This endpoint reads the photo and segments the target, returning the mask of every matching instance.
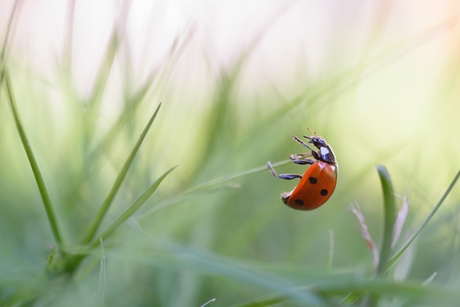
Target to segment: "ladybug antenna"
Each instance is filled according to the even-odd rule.
[[[308,127],[307,129],[312,133],[314,133],[312,134],[316,137],[317,136],[316,132],[312,130],[312,129]]]
[[[312,137],[318,137],[316,133],[316,132],[309,128],[308,129],[312,134],[313,132],[313,136],[311,136],[303,135],[303,137],[308,139],[310,140],[309,143],[313,143],[312,141]]]

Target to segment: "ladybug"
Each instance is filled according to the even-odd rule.
[[[315,135],[311,136],[302,136],[307,139],[312,145],[318,149],[317,151],[313,149],[306,143],[293,134],[293,139],[300,144],[311,151],[303,154],[292,154],[290,157],[293,163],[301,165],[311,164],[311,166],[305,171],[304,175],[292,174],[277,174],[269,161],[267,164],[272,175],[278,178],[288,180],[299,178],[300,182],[292,191],[281,193],[281,199],[286,205],[294,209],[301,210],[313,210],[323,205],[331,196],[336,186],[338,174],[338,164],[331,146],[327,144],[325,139],[309,129]]]

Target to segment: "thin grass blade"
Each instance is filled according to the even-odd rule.
[[[108,238],[116,229],[133,215],[147,200],[155,191],[161,183],[171,171],[172,171],[178,166],[175,166],[167,171],[154,182],[145,192],[124,211],[101,235],[100,238],[104,239],[104,240]],[[99,241],[97,240],[90,245],[92,246],[97,245]]]
[[[377,169],[382,187],[384,206],[384,224],[382,244],[380,251],[379,260],[376,272],[376,277],[382,276],[385,272],[386,265],[390,257],[393,238],[394,226],[396,219],[396,205],[394,192],[390,176],[385,166],[381,165],[377,165]],[[381,294],[372,293],[364,298],[364,303],[370,306],[377,306]]]
[[[236,179],[260,172],[269,172],[267,165],[263,164],[265,165],[257,167],[239,173],[221,177],[204,182],[184,191],[177,196],[162,202],[153,208],[147,211],[140,216],[139,219],[142,219],[158,211],[168,207],[175,204],[179,203],[184,200],[192,198],[202,194],[202,193],[217,189],[227,185]],[[293,162],[290,160],[284,160],[273,164],[274,168],[275,167],[283,165]]]
[[[161,106],[161,103],[160,103],[141,134],[138,140],[130,154],[124,164],[113,185],[111,190],[102,204],[97,213],[96,217],[90,226],[87,234],[85,238],[83,243],[86,244],[90,242],[94,237],[102,221],[109,209],[126,175],[129,168],[132,163],[150,128],[158,113]]]
[[[378,165],[377,168],[381,182],[382,186],[384,201],[384,235],[380,252],[380,258],[379,264],[377,268],[377,275],[381,275],[385,272],[385,268],[391,254],[391,249],[393,237],[394,226],[396,219],[396,209],[394,192],[390,176],[386,168],[382,165]]]
[[[11,107],[15,123],[28,160],[38,187],[51,229],[52,233],[57,244],[57,247],[61,254],[65,254],[61,247],[64,244],[61,231],[58,223],[58,219],[42,174],[25,131],[17,108],[12,86],[8,71],[5,66],[3,71],[6,90],[9,103]]]
[[[389,270],[393,266],[412,243],[419,234],[431,219],[443,203],[457,182],[460,177],[460,169],[439,201],[419,227],[414,233],[406,242],[389,260],[385,267],[385,272]]]

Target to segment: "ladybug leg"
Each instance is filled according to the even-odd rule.
[[[291,160],[296,159],[306,159],[304,158],[312,156],[312,153],[310,152],[308,153],[301,153],[293,154],[290,156]]]
[[[281,179],[288,180],[297,179],[295,178],[301,179],[302,177],[302,175],[294,174],[282,174],[278,175],[274,169],[270,162],[268,162],[267,165],[270,171],[273,176]]]
[[[309,150],[313,150],[309,145],[297,137],[298,136],[293,135],[293,139],[300,144],[305,147],[309,149]]]
[[[315,160],[309,158],[305,158],[312,155],[310,154],[294,154],[290,156],[291,161],[296,164],[303,165],[307,164],[311,164],[315,163]]]

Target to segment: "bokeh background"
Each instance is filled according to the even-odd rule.
[[[412,234],[441,197],[459,169],[460,138],[460,42],[459,3],[455,1],[359,1],[261,1],[19,1],[3,0],[0,4],[0,39],[3,43],[9,30],[6,58],[20,114],[55,207],[67,242],[76,246],[111,187],[117,175],[152,113],[161,102],[161,109],[103,225],[108,225],[150,184],[172,166],[178,165],[141,209],[104,244],[104,251],[94,250],[69,284],[60,278],[42,277],[55,242],[3,88],[0,97],[0,298],[6,305],[80,305],[89,303],[125,306],[199,306],[216,297],[208,306],[228,306],[284,293],[287,305],[308,305],[314,300],[307,292],[289,292],[297,286],[314,287],[316,274],[328,274],[325,283],[344,272],[363,279],[373,277],[372,253],[361,236],[361,227],[349,207],[359,205],[373,239],[380,245],[383,225],[383,199],[375,165],[384,164],[392,176],[398,207],[407,199],[409,210],[399,245]],[[457,186],[396,267],[391,278],[421,284],[426,281],[436,289],[455,289],[460,286],[459,245],[460,190]],[[334,149],[340,168],[337,189],[326,205],[312,212],[298,212],[283,205],[278,197],[297,183],[274,179],[265,167],[267,161],[281,162],[304,149],[293,141],[291,135],[309,134],[308,126],[324,137]],[[303,173],[304,167],[280,162],[277,171]],[[335,303],[355,288],[344,283]],[[389,299],[380,305],[403,305],[408,301]],[[11,29],[7,28],[16,4],[19,8]]]

